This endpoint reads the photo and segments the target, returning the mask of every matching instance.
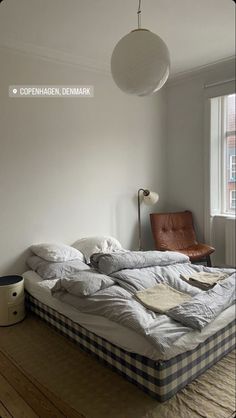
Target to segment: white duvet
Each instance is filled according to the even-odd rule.
[[[98,254],[92,261],[101,272],[109,274],[118,283],[87,297],[79,297],[62,290],[54,295],[61,301],[67,303],[76,308],[81,312],[92,315],[96,315],[104,317],[118,324],[131,329],[141,335],[146,337],[147,341],[152,343],[159,353],[160,358],[169,358],[173,346],[177,346],[179,340],[183,339],[189,334],[189,341],[192,349],[199,343],[200,338],[203,342],[205,338],[201,339],[200,335],[205,337],[211,335],[211,327],[225,312],[229,308],[223,310],[216,318],[201,331],[193,331],[192,327],[176,321],[165,315],[158,314],[146,308],[138,302],[135,296],[136,291],[149,288],[161,283],[165,283],[175,289],[186,293],[194,298],[204,298],[206,294],[202,291],[192,286],[180,279],[180,274],[190,274],[195,271],[216,271],[216,270],[190,264],[187,257],[177,253],[168,252],[164,253],[154,251],[152,252],[133,252],[109,254]],[[229,270],[228,275],[233,274]],[[209,334],[205,331],[209,328]]]
[[[105,318],[101,316],[81,313],[78,309],[73,307],[65,301],[63,302],[51,296],[51,289],[55,284],[55,280],[42,280],[38,274],[32,271],[29,271],[23,274],[25,281],[25,288],[30,294],[43,303],[69,318],[76,323],[78,323],[89,330],[116,345],[130,352],[134,352],[152,359],[157,360],[161,359],[166,360],[186,351],[194,349],[200,343],[223,328],[235,318],[235,309],[233,305],[223,312],[210,324],[204,328],[201,332],[197,331],[192,331],[177,339],[174,344],[170,345],[164,354],[159,351],[153,344],[142,336],[130,329]],[[159,324],[161,333],[167,332],[166,323]]]

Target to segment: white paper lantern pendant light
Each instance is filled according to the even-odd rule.
[[[156,92],[164,85],[168,78],[170,70],[170,58],[168,48],[164,42],[159,36],[148,30],[141,28],[141,0],[139,0],[138,15],[138,28],[132,31],[121,39],[114,48],[111,59],[111,71],[114,81],[121,90],[127,93],[142,96],[150,95]]]

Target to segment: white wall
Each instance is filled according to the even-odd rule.
[[[232,78],[235,74],[233,61],[217,64],[191,74],[177,78],[168,84],[167,95],[167,124],[168,128],[167,133],[168,137],[167,150],[167,165],[168,169],[167,180],[167,206],[170,211],[190,209],[193,213],[197,232],[199,240],[204,240],[205,191],[206,187],[205,180],[205,156],[206,146],[205,142],[206,138],[205,131],[205,110],[206,90],[203,85]],[[218,264],[224,264],[224,229],[221,223],[215,222],[214,240],[212,244],[216,246],[216,253],[215,262]]]
[[[159,192],[160,198],[158,205],[159,211],[165,206],[166,180],[166,163],[165,156],[166,125],[165,88],[152,98],[137,98],[124,95],[113,83],[109,76],[93,72],[81,72],[78,67],[44,60],[15,52],[2,48],[0,52],[0,124],[1,128],[0,145],[0,274],[21,273],[24,269],[25,251],[33,243],[43,241],[59,241],[70,243],[81,237],[97,234],[107,234],[117,237],[125,248],[137,248],[137,222],[136,193],[139,187],[146,187]],[[75,85],[80,84],[95,85],[95,97],[90,99],[23,98],[8,98],[8,84],[34,84]],[[144,222],[144,242],[146,248],[151,248],[152,242],[147,208],[142,211]],[[157,208],[149,208],[149,212]]]

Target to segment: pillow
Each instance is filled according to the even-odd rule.
[[[67,277],[75,274],[79,271],[84,270],[90,270],[89,266],[83,262],[77,259],[63,262],[49,262],[37,256],[33,255],[28,258],[27,261],[28,266],[34,271],[38,273],[43,280],[53,279],[57,279]]]
[[[82,271],[75,276],[68,278],[59,279],[51,290],[52,296],[59,292],[66,292],[75,296],[82,297],[88,296],[92,295],[100,290],[105,289],[115,284],[114,280],[105,275],[98,273],[91,269],[87,271]]]
[[[101,237],[95,237],[83,238],[76,241],[73,245],[73,247],[82,252],[84,256],[87,263],[91,262],[90,261],[90,257],[95,253],[109,253],[122,250],[122,247],[118,240],[112,237],[109,237],[103,236]]]
[[[78,250],[68,245],[63,244],[51,243],[43,243],[41,244],[31,245],[30,249],[34,254],[40,257],[45,260],[55,262],[62,262],[70,260],[78,259],[84,262],[84,258],[82,253]]]

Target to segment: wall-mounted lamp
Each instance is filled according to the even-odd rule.
[[[159,199],[159,195],[157,193],[150,191],[149,190],[140,188],[138,191],[138,223],[139,241],[139,251],[143,250],[142,249],[142,245],[141,226],[140,205],[141,201],[140,196],[142,192],[143,198],[143,202],[150,206],[155,204]]]

